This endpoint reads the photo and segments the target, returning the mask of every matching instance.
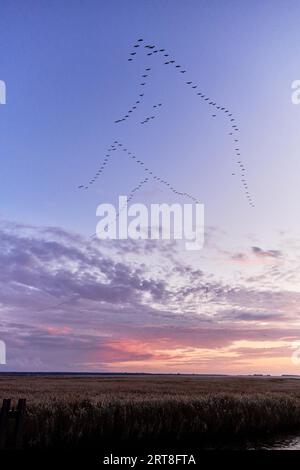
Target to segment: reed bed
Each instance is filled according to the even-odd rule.
[[[230,438],[231,440],[264,437],[300,429],[300,397],[298,381],[289,383],[283,379],[273,382],[269,379],[252,379],[248,381],[232,379],[216,379],[164,378],[115,378],[106,379],[80,378],[76,383],[76,377],[71,380],[64,378],[38,379],[11,378],[10,388],[2,377],[0,381],[0,397],[12,396],[15,400],[21,395],[28,398],[28,407],[24,437],[25,448],[56,448],[103,448],[107,443],[111,446],[130,445],[177,445],[186,443],[199,447],[208,442],[215,442]]]

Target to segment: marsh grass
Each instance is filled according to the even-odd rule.
[[[297,428],[300,424],[300,401],[286,396],[273,395],[231,396],[219,394],[199,397],[180,396],[175,398],[123,400],[103,400],[99,403],[88,400],[70,402],[66,401],[46,402],[29,407],[25,438],[27,445],[31,447],[56,447],[71,448],[100,446],[105,442],[123,443],[128,442],[181,442],[192,441],[198,445],[209,440],[226,438],[230,436],[234,438],[265,436]]]
[[[99,448],[108,443],[116,446],[131,444],[184,443],[201,447],[204,443],[227,439],[246,439],[271,436],[277,433],[289,432],[300,428],[300,399],[298,382],[288,383],[283,379],[278,382],[272,382],[265,379],[257,379],[249,382],[232,379],[188,379],[189,387],[184,379],[156,378],[151,379],[94,379],[62,380],[56,378],[16,381],[9,391],[5,382],[0,381],[0,392],[2,396],[28,396],[28,409],[24,437],[25,446],[31,448]],[[58,388],[55,394],[55,382]]]

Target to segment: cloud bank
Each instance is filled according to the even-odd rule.
[[[105,241],[92,240],[54,227],[33,227],[2,222],[0,229],[0,241],[2,249],[0,255],[0,307],[1,311],[0,338],[7,343],[7,366],[0,366],[1,370],[32,371],[113,371],[218,373],[298,373],[297,367],[290,360],[293,344],[299,337],[299,291],[286,288],[286,283],[297,268],[294,255],[292,262],[282,263],[289,257],[280,250],[251,246],[244,252],[227,254],[229,258],[239,261],[235,281],[203,268],[196,263],[187,264],[174,243],[157,241]],[[262,264],[244,264],[245,259],[251,257],[272,260]],[[214,247],[215,255],[224,258],[224,253]],[[246,266],[241,273],[239,265]]]

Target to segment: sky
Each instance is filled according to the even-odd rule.
[[[300,254],[299,190],[300,106],[292,103],[292,82],[300,78],[300,5],[298,1],[179,0],[45,1],[1,0],[0,31],[0,79],[6,83],[6,105],[0,105],[1,188],[0,211],[0,339],[6,343],[7,363],[0,366],[0,371],[91,371],[253,374],[300,374],[299,298]],[[127,195],[145,178],[144,166],[181,192],[191,194],[205,206],[205,242],[202,251],[186,251],[181,243],[171,240],[100,240],[92,238],[98,221],[96,210],[100,203],[117,204],[119,195]],[[144,203],[189,203],[188,197],[176,194],[151,176],[131,202]],[[128,151],[144,162],[143,166],[130,159]],[[106,157],[103,171],[93,180]],[[107,150],[117,140],[115,152]]]

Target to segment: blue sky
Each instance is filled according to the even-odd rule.
[[[96,230],[96,206],[102,202],[115,202],[119,194],[126,194],[145,176],[141,168],[119,155],[89,191],[77,190],[78,185],[87,183],[97,170],[111,142],[119,139],[152,169],[180,190],[190,192],[204,203],[207,233],[206,244],[200,255],[173,252],[181,259],[175,263],[188,262],[192,269],[204,271],[209,285],[212,276],[233,289],[247,288],[250,277],[256,276],[255,289],[297,293],[296,267],[299,232],[299,138],[300,107],[291,103],[291,83],[300,76],[300,4],[296,1],[174,1],[164,0],[92,1],[3,1],[1,7],[0,30],[0,78],[7,84],[7,104],[0,107],[1,165],[1,218],[4,232],[12,234],[10,253],[23,251],[15,237],[16,224],[22,224],[20,240],[41,237],[46,247],[53,239],[45,227],[55,227],[65,231],[63,246],[67,246],[70,234],[87,237]],[[238,174],[227,122],[220,113],[213,119],[214,111],[185,84],[190,80],[213,100],[230,109],[239,125],[239,147],[255,209],[248,206]],[[48,332],[55,331],[58,313],[68,319],[67,310],[46,310],[48,317],[39,319],[28,314],[30,301],[25,312],[19,312],[19,305],[8,299],[2,303],[5,320],[25,316],[24,323],[38,329],[47,324]],[[157,57],[140,54],[131,61],[127,60],[138,38],[168,50],[173,58],[188,71],[183,75]],[[181,202],[151,180],[136,197],[136,202]],[[148,256],[138,248],[125,266],[149,266],[149,273],[144,277],[153,282],[165,282],[166,272],[157,273]],[[114,124],[135,102],[140,91],[141,76],[147,67],[151,67],[151,78],[145,87],[145,95],[137,112],[125,123]],[[37,310],[70,298],[69,292],[56,292],[55,287],[43,298],[31,299]],[[125,333],[127,343],[140,348],[141,333]],[[140,124],[157,103],[162,103],[156,118],[145,125]],[[104,246],[114,263],[126,249]],[[207,313],[216,319],[221,306],[213,297]],[[274,328],[276,341],[283,341],[279,333],[283,316],[281,310]],[[89,366],[78,358],[78,367],[66,359],[65,368],[76,369]],[[18,361],[18,347],[14,345],[12,367],[23,368]],[[10,282],[16,285],[15,272],[6,259]],[[90,259],[84,284],[96,269]],[[36,368],[57,367],[56,363],[44,360]],[[24,270],[23,255],[13,261],[14,266]],[[162,366],[150,358],[149,370],[161,370]],[[125,363],[124,368],[146,367],[145,363]],[[182,300],[181,316],[192,322]],[[47,270],[51,287],[54,256]],[[74,327],[77,320],[71,317],[64,334]],[[33,255],[31,245],[21,244],[29,257]],[[107,330],[113,335],[121,325],[117,322]],[[30,297],[35,289],[44,290],[34,284],[28,286]],[[228,297],[221,308],[233,309]],[[195,293],[193,303],[199,315],[199,302]],[[101,307],[97,317],[101,326],[104,314]],[[113,364],[100,361],[102,368],[113,368]],[[163,307],[175,311],[170,299]],[[62,268],[65,261],[58,256],[56,264]],[[163,308],[152,299],[151,308]],[[180,282],[177,278],[172,289],[179,289]],[[86,328],[96,327],[90,318]],[[239,309],[247,307],[244,296]],[[257,300],[256,309],[262,309],[261,300]],[[99,304],[92,306],[93,312],[99,310]],[[70,274],[75,272],[69,259]],[[282,308],[273,300],[274,308]],[[258,320],[254,313],[252,325]],[[6,335],[11,329],[4,325]],[[39,269],[33,261],[30,266]],[[219,371],[227,366],[221,363]],[[202,283],[198,292],[203,293]]]

